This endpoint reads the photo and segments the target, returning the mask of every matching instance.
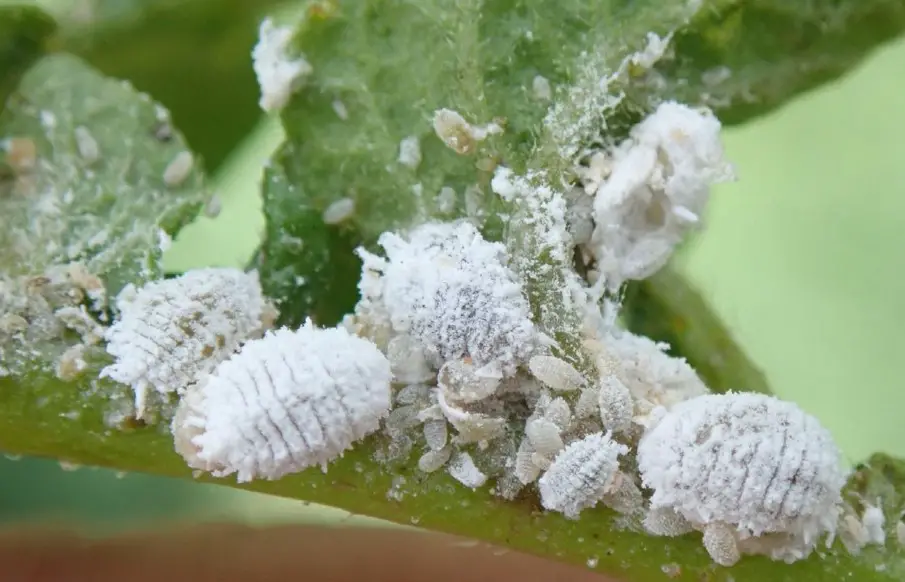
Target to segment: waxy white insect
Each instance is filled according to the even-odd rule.
[[[141,419],[145,413],[148,391],[153,389],[162,394],[182,391],[209,372],[247,340],[258,336],[273,323],[277,313],[263,296],[257,273],[228,268],[209,268],[189,271],[180,277],[148,283],[139,290],[128,286],[118,297],[119,318],[105,333],[108,352],[117,359],[100,374],[131,387],[135,390],[136,416]]]
[[[638,464],[644,484],[653,490],[651,508],[672,510],[707,535],[707,548],[716,562],[728,566],[741,553],[762,553],[791,563],[809,555],[822,535],[834,533],[841,508],[841,489],[845,482],[839,451],[828,432],[816,419],[793,404],[768,396],[750,393],[729,393],[721,395],[702,395],[677,404],[646,432],[638,446]]]
[[[616,432],[624,431],[631,426],[634,408],[634,403],[630,391],[620,379],[614,375],[608,375],[600,378],[600,386],[598,390],[598,403],[601,421],[606,429]]]
[[[528,368],[536,378],[554,390],[559,391],[571,391],[580,389],[586,382],[584,376],[569,363],[555,356],[540,354],[531,357],[528,363]]]
[[[610,433],[594,433],[571,443],[555,458],[551,465],[538,482],[542,505],[549,510],[562,512],[569,519],[577,519],[581,511],[595,506],[606,495],[616,490],[620,484],[617,478],[619,471],[619,457],[628,452],[628,447],[612,439]]]
[[[383,313],[396,333],[406,333],[417,340],[429,358],[438,365],[451,360],[469,358],[476,368],[497,367],[505,375],[512,375],[519,365],[532,355],[539,337],[530,316],[530,307],[515,273],[506,264],[506,250],[503,245],[486,241],[472,224],[461,221],[450,223],[428,223],[415,228],[406,239],[393,233],[383,233],[378,242],[386,250],[387,260],[360,249],[364,264],[361,285],[362,299],[356,311],[368,311],[380,317]]]
[[[212,374],[190,389],[181,402],[173,423],[175,447],[190,466],[220,477],[236,473],[239,483],[255,479],[274,479],[318,465],[326,471],[327,464],[340,456],[356,442],[378,429],[391,406],[391,372],[389,362],[373,344],[340,328],[318,329],[309,321],[295,332],[284,328],[269,332],[262,338],[250,341],[234,356],[220,364]]]
[[[481,486],[487,481],[487,476],[474,464],[474,460],[468,452],[457,452],[449,462],[448,471],[452,477],[467,487],[475,489]]]
[[[164,170],[163,177],[164,184],[168,187],[177,187],[183,184],[190,175],[194,165],[194,157],[192,153],[184,149],[176,155],[169,163]]]

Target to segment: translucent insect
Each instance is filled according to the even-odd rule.
[[[449,461],[452,451],[451,447],[445,447],[438,450],[428,450],[419,458],[418,465],[419,470],[426,473],[430,473],[440,469]]]
[[[164,184],[168,187],[177,187],[183,184],[190,174],[194,165],[194,155],[190,152],[185,150],[178,153],[165,168],[163,174],[163,178]]]
[[[529,369],[533,375],[546,385],[557,391],[571,391],[580,389],[586,382],[585,377],[569,363],[555,356],[539,354],[531,357],[528,363]]]
[[[638,464],[644,484],[653,490],[650,508],[665,511],[671,510],[707,535],[707,548],[716,563],[730,565],[741,552],[765,554],[775,559],[793,562],[809,555],[821,535],[834,533],[840,512],[841,490],[846,478],[840,463],[840,454],[828,431],[794,404],[761,394],[731,393],[720,395],[703,395],[678,404],[645,433],[638,446]],[[737,548],[736,553],[729,550],[730,542]]]
[[[131,387],[135,390],[136,416],[142,419],[146,409],[148,390],[153,389],[162,394],[182,391],[211,371],[246,340],[258,336],[274,322],[276,312],[263,296],[257,274],[229,268],[209,268],[189,271],[180,277],[149,283],[137,291],[134,287],[126,287],[118,298],[119,318],[105,333],[108,352],[117,359],[100,374]]]
[[[483,485],[487,480],[487,476],[475,465],[471,455],[466,452],[457,452],[449,462],[448,471],[452,477],[467,487],[475,489]]]
[[[392,376],[388,360],[371,342],[351,335],[342,328],[316,329],[309,320],[302,328],[292,332],[285,328],[269,332],[262,338],[250,341],[234,356],[220,364],[212,374],[190,389],[181,402],[173,423],[175,448],[190,466],[220,477],[235,473],[239,482],[260,479],[274,480],[319,464],[325,472],[328,463],[340,456],[356,442],[378,429],[390,409]]]
[[[545,457],[555,455],[565,447],[561,434],[561,429],[553,422],[544,418],[535,418],[530,420],[526,423],[525,434],[531,444],[534,451]]]
[[[551,465],[538,482],[542,505],[549,510],[562,512],[569,519],[577,519],[581,511],[595,506],[606,495],[615,491],[621,484],[617,478],[619,471],[619,456],[628,453],[628,447],[613,440],[609,433],[594,433],[580,440],[570,443],[554,460]]]
[[[91,165],[100,159],[100,149],[97,142],[89,130],[83,126],[78,126],[74,129],[74,133],[77,149],[79,154],[87,165]]]
[[[355,208],[355,203],[353,199],[345,197],[331,203],[323,212],[322,217],[323,223],[331,225],[338,224],[350,218],[354,214]]]
[[[469,359],[454,359],[446,362],[441,368],[437,375],[437,381],[447,400],[463,403],[469,403],[481,401],[493,395],[501,383],[503,374],[497,367],[490,365],[480,368],[476,368]]]
[[[463,444],[487,441],[501,436],[504,432],[506,425],[506,419],[494,417],[480,412],[473,412],[466,410],[453,401],[448,401],[441,390],[437,390],[436,394],[439,407],[445,417],[458,433],[455,438],[455,442]]]

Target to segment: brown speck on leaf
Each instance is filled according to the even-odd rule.
[[[25,174],[34,169],[37,159],[37,148],[35,142],[31,138],[23,137],[13,137],[8,140],[6,147],[6,153],[5,160],[8,166],[11,168],[15,175],[20,175]]]

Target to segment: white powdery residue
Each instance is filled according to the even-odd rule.
[[[261,479],[275,480],[313,466],[320,466],[326,472],[327,464],[339,457],[356,442],[377,430],[391,408],[391,373],[389,360],[370,342],[350,334],[342,328],[317,329],[309,320],[297,331],[282,329],[267,332],[263,338],[251,340],[236,354],[219,365],[215,371],[189,390],[182,400],[173,421],[174,446],[190,466],[220,477],[235,474],[239,482]]]
[[[355,201],[351,198],[345,197],[331,203],[322,213],[322,219],[325,224],[334,225],[349,219],[354,214],[355,208]]]
[[[477,468],[471,456],[465,452],[461,452],[454,455],[449,462],[448,473],[455,479],[467,487],[474,489],[482,486],[487,480],[487,476]]]
[[[569,444],[564,450],[557,455],[550,467],[538,481],[542,505],[549,510],[561,512],[568,518],[576,520],[582,510],[595,506],[608,493],[613,490],[619,468],[618,458],[628,452],[628,447],[613,440],[610,434],[596,433]]]
[[[594,218],[596,225],[590,245],[600,271],[611,288],[617,288],[626,280],[647,278],[663,266],[688,230],[698,225],[713,184],[734,179],[732,167],[725,161],[720,140],[720,122],[707,110],[699,110],[674,102],[664,102],[648,117],[632,129],[631,136],[609,153],[611,173],[596,191],[594,202]]]
[[[828,431],[814,418],[792,403],[752,392],[700,396],[678,404],[645,433],[638,446],[638,464],[644,484],[654,491],[650,501],[651,509],[671,509],[697,529],[705,532],[705,545],[716,562],[730,566],[741,552],[765,554],[776,560],[792,562],[808,557],[823,534],[834,534],[841,511],[841,490],[847,480],[839,451]]]
[[[162,229],[158,229],[158,247],[161,252],[166,252],[172,245],[173,240],[170,236],[166,231]]]
[[[709,393],[708,388],[684,358],[668,355],[669,345],[622,329],[612,328],[602,341],[605,352],[606,364],[614,366],[613,372],[628,389],[635,402],[635,421],[646,425],[652,411],[658,407],[670,409],[680,402]]]
[[[275,112],[285,107],[290,97],[298,87],[302,79],[314,71],[302,54],[291,54],[291,44],[293,37],[293,28],[288,26],[276,26],[271,18],[263,20],[259,29],[259,40],[252,52],[253,68],[261,90],[259,105],[264,112]]]
[[[409,136],[401,140],[399,147],[398,161],[399,163],[412,169],[416,169],[420,165],[422,158],[420,139],[416,136]]]
[[[506,374],[512,374],[518,365],[530,357],[536,342],[536,332],[530,317],[530,308],[515,275],[507,265],[507,253],[503,245],[486,241],[472,224],[462,221],[448,223],[428,223],[413,229],[406,239],[394,233],[385,233],[378,239],[387,256],[386,261],[360,249],[364,264],[360,288],[364,305],[380,305],[397,333],[407,333],[419,342],[428,357],[442,362],[469,356],[476,367],[495,364]]]
[[[152,282],[137,290],[132,286],[126,286],[117,298],[119,318],[106,332],[107,350],[116,361],[102,370],[101,376],[132,386],[135,393],[138,418],[144,414],[148,390],[153,389],[161,393],[180,392],[212,370],[244,341],[260,334],[274,322],[275,311],[264,298],[256,272],[247,273],[232,268],[208,268],[189,271],[178,278]]]
[[[884,545],[886,540],[886,535],[884,530],[885,518],[881,507],[878,506],[868,505],[865,509],[861,520],[866,534],[867,542],[879,545]]]

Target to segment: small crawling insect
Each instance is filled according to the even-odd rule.
[[[582,510],[593,507],[608,494],[616,492],[623,482],[619,472],[619,456],[628,453],[628,447],[613,440],[609,433],[594,433],[580,440],[571,443],[558,455],[538,482],[542,505],[549,510],[562,512],[567,518],[576,519]]]
[[[741,553],[762,554],[791,563],[809,556],[822,534],[834,534],[841,509],[841,489],[845,482],[839,451],[828,432],[816,419],[793,404],[765,395],[749,393],[728,393],[719,395],[704,395],[682,402],[663,414],[643,436],[638,447],[638,464],[644,484],[653,490],[651,509],[661,514],[674,511],[677,523],[684,519],[693,528],[704,532],[705,547],[715,562],[727,566],[737,562]],[[650,531],[662,535],[670,532]]]
[[[149,283],[140,289],[129,286],[118,297],[119,319],[106,331],[107,351],[117,359],[102,371],[101,376],[132,386],[135,393],[136,418],[143,418],[146,408],[148,392],[152,388],[160,393],[181,392],[212,370],[246,340],[260,335],[275,320],[276,312],[263,295],[256,271],[248,273],[233,268],[209,268],[188,271],[180,277]]]
[[[309,321],[299,330],[279,329],[249,342],[234,356],[220,364],[214,372],[189,390],[181,402],[173,421],[174,446],[190,466],[221,477],[236,473],[239,483],[259,478],[273,480],[319,464],[325,472],[328,463],[340,456],[357,441],[378,429],[391,406],[391,371],[389,362],[372,342],[352,335],[342,328],[318,329]]]

